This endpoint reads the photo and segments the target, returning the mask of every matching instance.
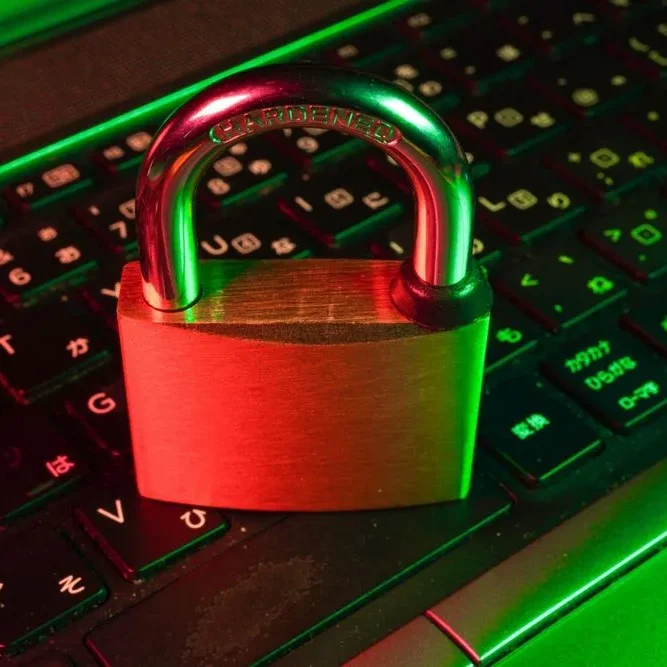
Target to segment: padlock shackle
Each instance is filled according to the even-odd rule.
[[[136,208],[144,297],[153,308],[168,311],[180,310],[195,304],[201,292],[193,214],[194,193],[206,169],[231,146],[266,131],[296,127],[318,127],[341,131],[361,138],[385,151],[404,168],[415,190],[416,236],[412,264],[414,274],[431,287],[453,286],[468,275],[473,235],[473,198],[466,158],[450,129],[434,111],[408,91],[385,80],[351,70],[321,65],[298,64],[271,66],[244,71],[207,88],[176,111],[160,129],[148,151],[138,176]]]

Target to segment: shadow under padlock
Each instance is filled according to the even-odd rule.
[[[473,200],[465,159],[453,135],[437,114],[407,91],[385,81],[350,70],[303,64],[251,69],[212,86],[181,107],[161,128],[146,156],[138,181],[137,224],[141,259],[124,267],[118,317],[137,481],[142,495],[171,502],[260,510],[348,510],[415,505],[463,498],[469,490],[492,293],[484,274],[471,258]],[[192,215],[194,190],[204,169],[234,143],[265,131],[298,126],[343,130],[383,149],[405,169],[415,189],[416,240],[414,257],[405,262],[370,260],[198,260]]]

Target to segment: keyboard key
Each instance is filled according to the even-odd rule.
[[[361,236],[367,235],[387,221],[398,217],[404,210],[407,197],[393,187],[378,173],[372,170],[363,161],[355,160],[338,166],[334,172],[323,172],[306,181],[294,184],[282,191],[279,201],[281,209],[300,224],[304,229],[330,248],[351,244]]]
[[[262,204],[237,211],[205,216],[198,224],[199,256],[205,259],[221,258],[240,259],[275,259],[302,258],[311,255],[315,242],[278,208],[275,201],[266,201]]]
[[[152,139],[154,128],[144,128],[110,141],[93,153],[93,159],[106,173],[113,174],[127,170],[139,164]]]
[[[8,204],[15,210],[22,212],[35,210],[73,193],[91,184],[92,180],[91,171],[79,162],[67,162],[49,168],[38,174],[26,177],[6,187],[3,191],[3,195]]]
[[[436,2],[424,4],[408,14],[400,18],[396,23],[399,30],[408,37],[415,39],[424,39],[457,29],[469,22],[475,15],[475,11],[468,2],[461,0],[450,0],[446,3]]]
[[[667,294],[661,293],[647,293],[642,290],[640,300],[633,304],[628,314],[623,317],[622,321],[629,329],[662,354],[667,357]]]
[[[488,340],[486,358],[486,372],[493,370],[519,355],[534,347],[537,341],[542,335],[538,327],[517,310],[503,300],[495,298],[493,307]]]
[[[621,48],[631,59],[642,67],[645,72],[657,79],[667,76],[667,15],[667,10],[664,9],[656,14],[651,13],[641,20],[633,23],[628,27],[620,39],[616,34],[609,45],[615,50]]]
[[[287,517],[276,530],[268,529],[239,546],[234,547],[89,633],[86,643],[102,664],[119,665],[158,664],[162,667],[189,665],[250,665],[272,653],[322,623],[334,624],[337,618],[362,605],[369,590],[377,596],[404,576],[444,552],[477,529],[510,509],[507,497],[487,478],[477,474],[469,497],[461,502],[383,512],[300,514]]]
[[[413,253],[415,229],[414,223],[410,222],[402,222],[391,228],[388,232],[384,232],[372,242],[372,249],[375,256],[392,259],[405,259]],[[497,244],[487,230],[481,228],[476,231],[473,246],[473,254],[480,263],[484,264],[498,258],[500,254]]]
[[[365,157],[365,164],[372,170],[378,172],[408,196],[413,196],[413,187],[404,169],[390,156],[380,149],[372,147],[367,153]]]
[[[106,589],[97,574],[87,565],[65,539],[51,530],[38,529],[6,541],[3,545],[3,558],[0,562],[0,581],[3,585],[0,591],[0,651],[13,652],[26,644],[40,639],[71,618],[102,602],[106,596]]]
[[[405,193],[412,196],[413,192],[413,188],[409,180],[402,167],[392,158],[379,149],[371,148],[366,156],[366,162],[370,168],[377,171],[391,181]],[[480,150],[475,149],[475,151],[465,150],[470,173],[473,179],[481,178],[489,172],[491,168],[491,156],[483,151],[480,146]]]
[[[617,21],[625,20],[634,16],[638,16],[645,12],[650,12],[659,6],[661,0],[597,0],[604,10]]]
[[[629,190],[645,182],[659,179],[663,172],[663,159],[651,142],[646,139],[620,129],[618,122],[606,122],[567,137],[564,141],[552,147],[544,157],[545,164],[556,171],[564,177],[599,199],[615,198],[619,194]]]
[[[50,653],[39,658],[27,664],[27,667],[73,667],[73,662],[68,657],[61,654]]]
[[[623,432],[660,408],[667,402],[667,366],[639,341],[620,330],[593,331],[562,348],[558,354],[551,357],[544,362],[543,371],[559,386],[592,413],[615,430]]]
[[[471,140],[499,158],[513,157],[533,148],[541,143],[554,137],[565,130],[571,122],[566,113],[551,102],[527,90],[524,84],[515,84],[492,91],[484,97],[467,100],[464,104],[448,115],[446,119],[450,125],[465,137],[464,141]]]
[[[38,220],[22,226],[15,232],[8,231],[0,237],[0,291],[8,301],[30,303],[46,291],[68,284],[79,282],[96,266],[96,260],[100,255],[99,249],[91,239],[71,221]]]
[[[543,325],[552,330],[570,326],[623,296],[626,291],[625,285],[587,249],[574,241],[553,245],[532,255],[530,259],[519,264],[508,272],[496,276],[497,288],[509,298],[538,319]]]
[[[581,116],[593,116],[604,112],[638,95],[644,85],[643,79],[620,60],[596,48],[590,48],[588,53],[577,52],[567,59],[541,68],[532,80],[533,84],[557,103]]]
[[[287,158],[272,142],[260,139],[259,141],[241,142],[230,147],[226,154],[214,162],[206,173],[200,186],[201,201],[206,205],[214,208],[235,203],[259,193],[272,189],[285,180],[289,166]]]
[[[381,26],[357,32],[352,36],[338,42],[333,46],[325,50],[320,57],[314,57],[313,60],[329,60],[341,65],[352,67],[362,67],[368,62],[387,57],[402,49],[402,42],[396,32]]]
[[[128,181],[110,190],[100,191],[90,198],[83,204],[75,208],[74,213],[75,218],[88,228],[100,239],[101,243],[112,251],[126,257],[137,247],[135,224],[135,195],[136,184],[132,181]]]
[[[522,42],[526,42],[546,53],[551,54],[561,53],[574,45],[595,41],[601,26],[602,18],[598,9],[594,3],[588,0],[561,0],[557,3],[539,5],[532,0],[523,0],[517,4],[513,4],[509,11],[501,15],[501,19],[505,26],[516,34]]]
[[[653,143],[658,145],[663,151],[667,150],[667,106],[661,97],[644,97],[631,106],[623,116],[623,121],[635,131],[647,138]]]
[[[370,72],[389,80],[412,92],[430,105],[437,109],[450,108],[457,104],[459,96],[455,91],[453,86],[436,66],[430,65],[418,53],[407,53],[390,59],[384,59],[371,67],[367,68]]]
[[[0,323],[0,382],[19,403],[28,404],[109,360],[110,356],[106,332],[91,316],[71,303],[58,301],[37,306],[25,311],[20,311]]]
[[[117,305],[120,292],[120,267],[115,271],[108,271],[99,273],[85,284],[82,291],[83,298],[93,311],[103,316],[108,326],[114,329],[117,327]]]
[[[321,128],[287,128],[279,132],[271,132],[266,136],[302,170],[309,171],[315,166],[327,161],[337,159],[342,156],[358,152],[363,149],[364,142],[337,131],[332,131]]]
[[[634,278],[645,281],[663,274],[667,265],[667,202],[657,191],[637,191],[632,197],[623,199],[617,207],[605,212],[592,222],[587,222],[582,232],[582,238],[608,259],[627,271]]]
[[[0,431],[2,438],[0,445],[0,520],[10,519],[32,509],[57,493],[62,491],[81,478],[87,467],[78,452],[60,429],[40,413],[15,412],[0,417]]]
[[[445,73],[462,84],[472,92],[483,93],[494,85],[521,77],[532,64],[532,59],[523,45],[499,29],[496,20],[490,19],[471,25],[444,38],[435,40],[428,49],[436,54],[437,61]]]
[[[556,178],[545,168],[537,164],[529,165],[524,164],[514,167],[510,167],[481,179],[476,183],[477,209],[478,218],[486,223],[497,233],[503,236],[513,243],[519,243],[532,240],[581,215],[588,207],[583,195],[572,185]]]
[[[555,400],[531,376],[504,383],[495,389],[483,400],[483,411],[479,428],[481,442],[508,466],[515,475],[526,485],[533,487],[569,469],[576,462],[600,448],[601,442],[597,434],[565,405]]]
[[[78,520],[107,556],[126,578],[130,580],[145,578],[175,559],[225,532],[229,524],[215,511],[210,509],[194,508],[142,498],[133,486],[111,489],[102,489],[90,495],[86,501],[78,506],[75,512]]]
[[[68,413],[80,421],[88,434],[98,447],[113,457],[118,457],[129,451],[131,442],[125,392],[122,378],[115,371],[98,373],[85,380],[84,386],[79,387],[70,395],[66,405]]]

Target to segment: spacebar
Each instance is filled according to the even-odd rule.
[[[92,631],[86,642],[102,663],[116,667],[143,665],[177,666],[266,664],[273,658],[365,603],[369,596],[378,594],[453,546],[474,530],[510,508],[509,498],[490,479],[477,475],[470,496],[464,501],[410,509],[351,513],[294,515],[261,534],[231,549],[151,597]]]

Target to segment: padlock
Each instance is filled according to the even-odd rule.
[[[403,88],[363,73],[321,65],[274,65],[240,73],[207,88],[176,111],[160,129],[148,151],[139,174],[136,205],[140,260],[125,266],[121,282],[118,319],[137,483],[142,496],[181,503],[257,510],[306,511],[384,508],[457,500],[469,491],[492,293],[484,271],[471,259],[473,200],[466,160],[453,134],[435,112]],[[193,196],[204,171],[230,147],[264,131],[308,126],[347,133],[383,150],[405,170],[415,190],[416,248],[409,261],[324,259],[198,261],[193,216]]]

